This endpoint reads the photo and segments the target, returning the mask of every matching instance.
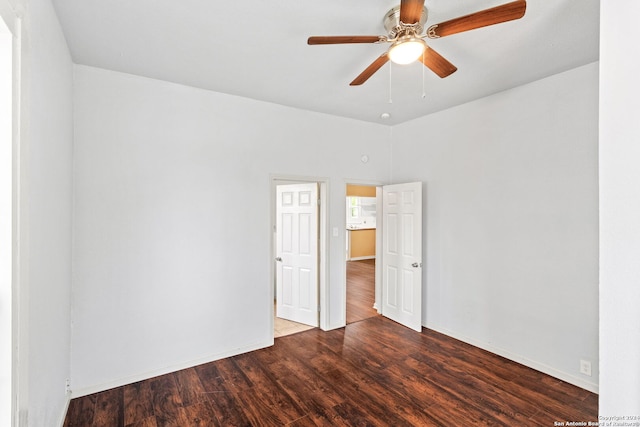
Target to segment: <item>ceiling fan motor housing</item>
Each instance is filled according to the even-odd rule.
[[[401,36],[411,31],[415,35],[419,35],[423,29],[428,17],[428,11],[426,7],[423,7],[422,13],[419,21],[414,24],[400,23],[400,4],[387,12],[383,19],[383,25],[388,34],[388,39],[394,39],[398,36]]]

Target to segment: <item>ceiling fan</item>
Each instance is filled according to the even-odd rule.
[[[498,6],[429,26],[424,34],[421,34],[427,20],[428,12],[423,0],[401,0],[400,5],[393,8],[384,15],[383,24],[389,35],[369,36],[313,36],[308,38],[308,45],[314,45],[360,43],[391,43],[391,47],[371,64],[358,76],[350,84],[351,86],[360,85],[367,81],[374,73],[390,60],[399,64],[407,64],[419,60],[436,74],[442,78],[449,76],[457,70],[455,66],[425,43],[424,38],[434,39],[483,27],[518,19],[524,16],[526,8],[526,0],[518,0]]]

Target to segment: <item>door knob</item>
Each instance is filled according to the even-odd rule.
[[[274,259],[278,262],[282,262],[282,258],[281,257],[277,257]]]
[[[415,262],[410,265],[415,268],[422,267],[422,263],[419,263]]]

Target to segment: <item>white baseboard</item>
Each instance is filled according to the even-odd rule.
[[[522,356],[484,342],[479,341],[453,332],[444,328],[435,327],[432,325],[423,327],[430,329],[466,343],[490,352],[533,369],[594,393],[599,394],[599,388],[598,384],[586,381],[583,379],[532,360]]]
[[[271,346],[274,344],[273,340],[265,342],[261,342],[248,346],[210,356],[173,365],[163,368],[123,378],[120,378],[110,382],[82,388],[77,390],[72,390],[71,394],[71,398],[76,398],[100,392],[155,377],[184,369],[211,362],[225,358]]]
[[[320,328],[325,332],[326,332],[337,329],[343,328],[347,325],[345,323],[339,324],[334,324],[336,323],[328,325],[327,326],[326,328]]]
[[[373,256],[369,256],[353,257],[347,260],[350,261],[356,261],[372,259],[376,259],[376,257],[374,254]]]

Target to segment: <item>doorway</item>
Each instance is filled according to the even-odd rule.
[[[403,325],[420,332],[422,325],[422,182],[375,186],[376,193],[375,224],[376,233],[375,242],[375,270],[374,289],[375,301],[374,306],[375,312],[371,317],[380,314]],[[357,296],[350,298],[349,285],[349,263],[353,256],[346,251],[345,261],[346,265],[345,284],[345,308],[347,324],[367,318],[358,319],[347,314],[357,301]],[[357,212],[352,213],[347,209],[346,216],[357,214]],[[347,198],[347,208],[352,202]],[[347,251],[350,244],[347,240]]]
[[[376,264],[378,252],[377,243],[379,236],[377,231],[378,187],[374,185],[346,184],[346,231],[345,246],[346,272],[346,325],[373,317],[379,314],[376,303]]]
[[[274,338],[288,335],[317,327],[323,328],[327,320],[326,310],[320,310],[326,306],[326,256],[327,246],[326,205],[327,183],[325,179],[290,177],[283,176],[271,178],[272,232],[271,258],[272,274],[272,315]]]

